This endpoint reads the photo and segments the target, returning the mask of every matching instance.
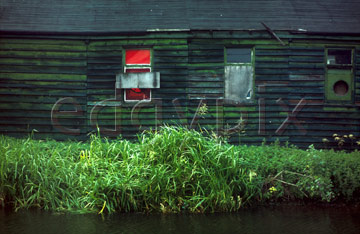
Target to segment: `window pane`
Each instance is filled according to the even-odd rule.
[[[245,101],[251,99],[252,95],[253,83],[253,70],[252,66],[248,65],[233,65],[229,66],[225,66],[225,98],[229,100],[236,101]]]
[[[132,100],[149,100],[150,98],[150,94],[151,90],[149,89],[144,89],[134,88],[132,89],[126,89],[125,92],[126,92],[125,95],[126,95],[125,98],[127,101]]]
[[[251,63],[251,48],[228,48],[226,49],[227,55],[227,63]]]
[[[126,50],[125,63],[128,65],[133,64],[131,65],[138,64],[146,64],[150,65],[150,50]]]
[[[126,68],[125,72],[128,73],[139,73],[150,72],[150,68]]]
[[[352,64],[351,59],[351,50],[330,49],[328,49],[328,50],[328,57],[327,64],[340,64],[338,65],[347,64]]]
[[[149,100],[151,91],[150,89],[144,89],[135,88],[131,89],[126,89],[125,92],[125,99],[126,101],[145,100]],[[150,72],[150,68],[129,68],[131,69],[126,69],[126,73],[137,73]]]

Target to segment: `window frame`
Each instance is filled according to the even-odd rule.
[[[245,99],[246,103],[252,102],[254,101],[255,93],[255,46],[253,45],[225,45],[224,48],[224,76],[225,74],[225,70],[227,66],[235,66],[244,65],[251,66],[252,68],[252,90],[250,98],[247,98]],[[227,50],[229,49],[250,49],[251,51],[251,62],[249,63],[238,62],[238,63],[231,62],[227,62]],[[225,87],[224,89],[224,98],[225,96]],[[225,83],[225,78],[224,81]]]
[[[327,46],[329,47],[325,47],[325,54],[324,58],[325,70],[324,93],[324,99],[325,103],[332,104],[351,104],[354,102],[355,80],[355,76],[354,71],[355,67],[355,48],[353,47],[341,47]],[[351,78],[349,86],[350,98],[350,100],[343,100],[340,95],[338,100],[334,99],[336,98],[331,98],[335,94],[329,94],[329,88],[331,87],[328,87],[331,82],[329,79],[329,74],[330,76],[329,70],[346,70],[350,72]],[[329,50],[351,50],[351,64],[329,64],[328,61],[328,56]],[[344,96],[347,94],[343,95]]]
[[[152,48],[144,47],[128,47],[122,49],[122,65],[123,63],[122,69],[123,73],[126,73],[126,70],[129,69],[149,69],[151,73],[153,69],[153,50]],[[128,50],[149,50],[150,52],[150,64],[126,64],[126,51]],[[152,98],[152,91],[150,88],[150,92],[149,99],[135,100],[128,100],[126,97],[126,90],[128,89],[124,89],[123,92],[123,98],[124,102],[129,103],[136,103],[141,101],[144,102],[151,102]]]

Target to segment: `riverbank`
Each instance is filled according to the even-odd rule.
[[[50,140],[16,139],[4,136],[0,136],[0,205],[11,206],[16,210],[36,207],[47,210],[99,213],[124,212],[161,212],[165,213],[192,212],[226,212],[237,211],[246,206],[278,202],[299,200],[332,204],[340,201],[357,202],[360,196],[360,152],[356,151],[350,153],[330,150],[317,150],[311,147],[305,151],[294,147],[274,145],[252,146],[235,146],[214,135],[206,137],[195,131],[174,127],[163,127],[160,131],[147,133],[140,136],[137,143],[119,139],[111,141],[92,135],[90,142],[58,142]]]

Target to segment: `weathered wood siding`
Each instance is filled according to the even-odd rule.
[[[223,97],[224,69],[223,47],[229,46],[255,46],[255,96],[253,102],[238,104],[226,104],[222,107],[209,106],[209,112],[204,119],[200,119],[201,126],[211,125],[209,129],[216,129],[215,123],[221,124],[217,127],[235,128],[242,119],[244,128],[229,132],[231,143],[260,144],[264,139],[268,142],[279,141],[283,143],[287,142],[302,147],[307,147],[313,143],[316,147],[333,148],[338,148],[337,142],[332,137],[335,133],[342,136],[352,134],[359,137],[360,124],[359,69],[359,42],[350,37],[322,36],[309,36],[299,39],[300,35],[282,34],[287,46],[281,46],[277,41],[270,38],[266,33],[258,34],[215,32],[202,32],[189,42],[189,80],[192,74],[201,74],[203,78],[189,83],[189,96],[193,88],[204,87],[197,95],[206,97],[208,102],[214,98]],[[355,49],[355,84],[354,103],[344,104],[326,103],[324,99],[326,70],[325,57],[325,47],[350,47]],[[356,146],[355,140],[346,139],[343,148],[351,148]],[[195,107],[198,101],[190,101],[190,106]],[[295,111],[293,120],[285,121]],[[216,112],[220,121],[216,123]],[[325,138],[330,141],[327,143],[322,142]]]
[[[355,83],[356,81],[355,89],[356,87],[355,100],[358,102],[360,102],[360,46],[358,46],[355,55],[356,53],[355,60],[356,67],[355,74]]]
[[[291,34],[283,32],[278,34],[287,45],[282,46],[266,32],[218,31],[194,31],[190,32],[149,33],[141,35],[92,37],[60,37],[2,36],[0,40],[0,133],[16,136],[23,136],[36,129],[35,137],[62,139],[70,138],[86,139],[89,132],[96,132],[98,126],[104,135],[109,134],[115,136],[120,134],[128,139],[145,129],[154,128],[159,124],[182,124],[196,128],[203,127],[213,130],[234,128],[243,120],[242,129],[237,128],[229,132],[229,141],[233,143],[260,144],[265,138],[267,142],[279,141],[283,143],[288,142],[304,148],[313,143],[318,147],[336,147],[332,134],[360,136],[360,37]],[[122,71],[123,50],[127,48],[153,48],[153,71],[160,72],[161,78],[160,89],[152,89],[153,102],[134,107],[134,104],[120,104],[114,97],[121,98],[115,89],[115,74]],[[224,95],[224,47],[239,46],[253,46],[255,55],[254,72],[255,83],[253,99],[247,103],[234,104],[221,102]],[[355,48],[355,63],[354,72],[355,88],[353,104],[329,104],[324,101],[325,83],[325,48],[330,46]],[[59,115],[60,123],[65,127],[79,130],[78,134],[66,135],[51,123],[51,110],[58,99],[70,97],[81,107],[81,114]],[[206,103],[209,111],[193,123],[193,119],[200,102]],[[74,104],[61,105],[61,110],[74,110]],[[293,114],[293,121],[285,121],[295,109],[299,111]],[[355,147],[355,143],[348,140],[344,147]],[[323,138],[327,138],[331,142],[323,144]],[[114,129],[115,122],[118,127],[114,133]]]
[[[86,134],[86,121],[85,116],[59,116],[59,121],[64,127],[73,129],[76,128],[82,129],[80,133],[73,136],[63,135],[60,130],[54,127],[51,122],[51,111],[53,106],[60,98],[67,97],[74,97],[80,105],[86,104],[86,73],[87,65],[86,46],[83,40],[74,40],[40,39],[1,37],[0,42],[0,133],[7,134],[13,136],[23,136],[32,131],[36,131],[35,135],[41,138],[51,138],[62,139],[71,137],[80,138]],[[59,110],[71,109],[72,106],[62,105]]]

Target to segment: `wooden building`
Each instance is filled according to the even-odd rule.
[[[197,128],[201,127],[227,134],[231,143],[261,144],[265,138],[268,143],[278,140],[307,148],[311,143],[318,147],[336,147],[338,142],[334,140],[333,134],[346,135],[344,148],[356,148],[360,133],[360,2],[353,0],[346,1],[324,0],[300,0],[234,1],[228,0],[170,1],[134,0],[123,1],[109,0],[48,1],[34,0],[0,0],[0,133],[18,137],[26,136],[33,131],[37,138],[72,139],[87,139],[89,133],[100,130],[102,135],[113,137],[121,135],[130,139],[143,130],[165,124],[179,124]]]

